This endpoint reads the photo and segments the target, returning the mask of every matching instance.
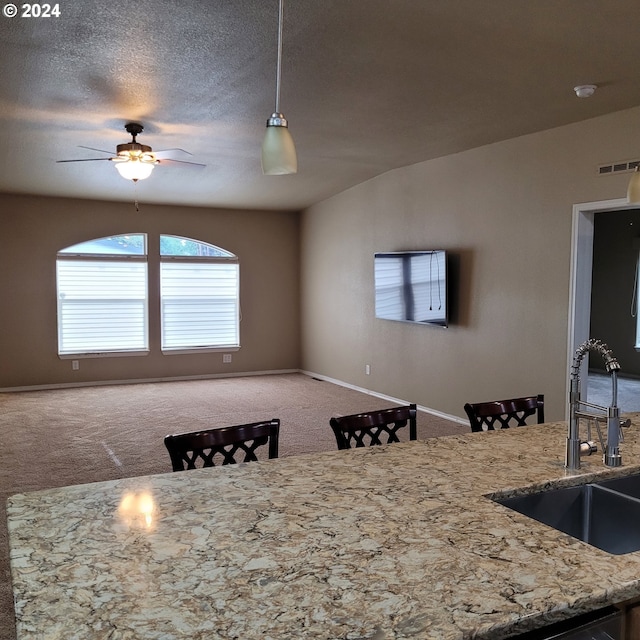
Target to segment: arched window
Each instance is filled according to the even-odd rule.
[[[236,256],[218,247],[187,238],[161,235],[160,243],[161,346],[163,351],[218,347],[239,348],[239,264]]]
[[[149,348],[148,331],[147,255],[145,234],[133,234],[100,238],[68,247],[58,252],[57,263],[58,335],[58,354],[63,355],[73,355],[93,353],[138,352],[147,353]]]
[[[147,234],[130,234],[94,239],[62,249],[57,256],[58,316],[59,356],[66,357],[89,355],[133,355],[149,353],[149,299]],[[159,256],[161,349],[166,352],[239,348],[239,266],[237,257],[224,249],[193,239],[161,234]]]

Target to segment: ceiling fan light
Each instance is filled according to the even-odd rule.
[[[117,155],[126,157],[133,156],[139,156],[145,154],[149,154],[152,152],[152,148],[150,146],[141,144],[136,142],[130,142],[117,145]]]
[[[627,192],[627,198],[629,203],[640,204],[640,166],[636,166],[634,171],[629,182]]]
[[[280,175],[293,174],[297,173],[297,156],[293,139],[290,133],[285,118],[280,114],[274,113],[267,123],[267,126],[262,146],[262,170],[264,175]]]
[[[151,162],[143,162],[136,158],[132,158],[124,161],[116,161],[115,166],[121,176],[126,179],[136,181],[148,178],[151,174],[155,164]]]

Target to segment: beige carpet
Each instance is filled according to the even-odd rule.
[[[0,432],[3,436],[0,461],[0,640],[16,640],[9,567],[5,504],[9,495],[33,490],[141,475],[171,472],[170,460],[163,443],[165,434],[277,418],[281,420],[280,457],[337,449],[329,423],[329,417],[393,406],[388,401],[300,374],[286,374],[196,381],[89,387],[73,389],[0,394]],[[468,432],[470,427],[418,412],[418,439]]]

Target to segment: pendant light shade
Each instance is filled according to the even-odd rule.
[[[279,0],[278,37],[278,48],[276,78],[276,91],[275,110],[267,121],[267,126],[262,146],[262,170],[265,175],[281,175],[297,173],[297,157],[293,139],[288,129],[288,124],[286,119],[280,111],[280,95],[281,73],[282,45],[283,11],[283,0]]]
[[[636,166],[628,185],[627,196],[629,203],[640,204],[640,166]]]
[[[293,174],[297,173],[297,159],[295,147],[292,137],[286,124],[286,120],[282,114],[274,113],[267,122],[267,127],[262,146],[262,167],[264,175],[278,175]]]

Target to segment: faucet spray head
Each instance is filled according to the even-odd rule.
[[[614,356],[610,348],[603,342],[597,339],[589,339],[578,347],[575,354],[572,367],[572,377],[579,377],[580,366],[586,353],[591,351],[599,353],[603,359],[606,371],[609,373],[620,370],[620,366],[617,360]]]

